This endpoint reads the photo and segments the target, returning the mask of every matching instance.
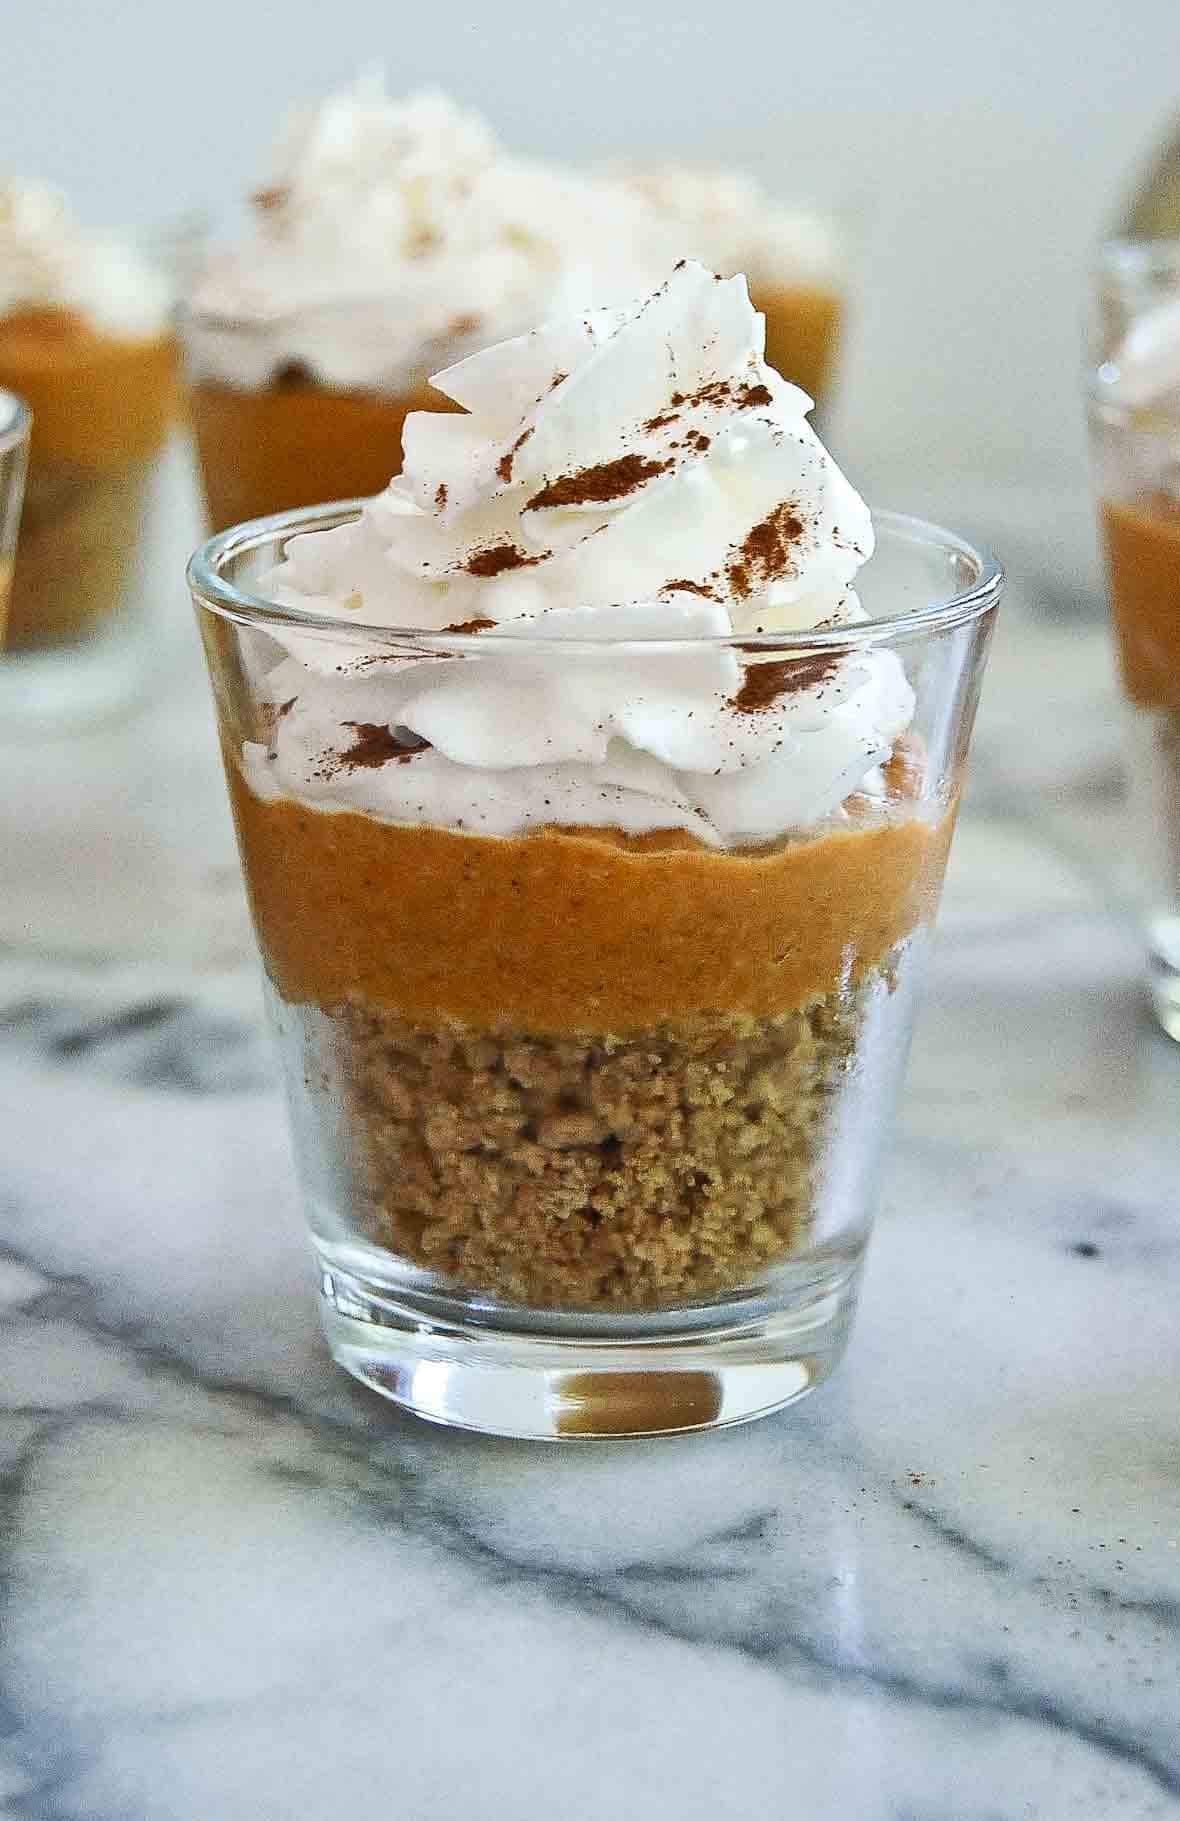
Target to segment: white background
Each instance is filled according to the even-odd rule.
[[[848,468],[877,498],[896,497],[891,475],[963,472],[1075,485],[1083,472],[1076,381],[1081,300],[1089,246],[1180,104],[1180,3],[1171,0],[825,0],[757,0],[734,6],[690,0],[417,0],[274,0],[33,0],[19,11],[13,1],[4,39],[0,166],[58,180],[92,221],[149,224],[192,205],[227,210],[259,168],[280,109],[383,58],[394,90],[434,79],[485,110],[514,147],[582,159],[638,150],[749,163],[783,194],[868,197],[872,217],[835,441]]]

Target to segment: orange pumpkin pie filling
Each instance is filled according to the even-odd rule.
[[[147,479],[176,407],[176,354],[171,334],[128,340],[96,329],[69,309],[49,306],[16,310],[0,318],[0,385],[18,393],[31,408],[33,418],[24,505],[10,598],[7,648],[31,650],[69,642],[107,620],[119,606],[136,547]]]
[[[444,411],[458,408],[424,381],[401,394],[340,390],[299,374],[287,374],[264,388],[252,390],[205,378],[192,387],[190,407],[210,525],[216,531],[247,520],[327,500],[367,497],[380,492],[400,466],[402,428],[407,414],[421,410]]]
[[[824,400],[831,385],[843,319],[843,299],[834,287],[811,283],[774,284],[764,281],[751,283],[751,297],[755,307],[764,313],[766,322],[766,362],[819,401]]]
[[[1180,500],[1161,492],[1128,501],[1106,500],[1101,511],[1113,614],[1124,682],[1132,701],[1144,708],[1180,711]]]

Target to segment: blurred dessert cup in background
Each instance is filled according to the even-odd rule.
[[[168,285],[129,244],[81,229],[60,194],[40,184],[12,182],[0,187],[0,383],[26,399],[33,423],[21,536],[12,584],[5,663],[0,668],[0,697],[7,722],[96,710],[116,699],[133,673],[139,636],[128,586],[135,564],[149,478],[175,412],[176,358]]]
[[[1094,475],[1121,679],[1129,707],[1128,784],[1139,835],[1137,888],[1147,936],[1149,979],[1155,1011],[1164,1030],[1180,1041],[1180,241],[1119,241],[1103,247],[1098,264],[1088,380],[1088,407]]]

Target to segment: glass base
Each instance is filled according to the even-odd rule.
[[[480,1308],[399,1294],[341,1267],[320,1250],[322,1315],[327,1342],[337,1363],[370,1388],[433,1423],[519,1439],[585,1440],[672,1434],[733,1426],[773,1412],[812,1391],[828,1377],[844,1353],[858,1290],[861,1259],[848,1260],[787,1302],[740,1304],[642,1317],[524,1316],[529,1328],[508,1328],[499,1313],[492,1324]]]

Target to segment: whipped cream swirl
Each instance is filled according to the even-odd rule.
[[[548,824],[686,829],[714,847],[760,842],[835,814],[853,789],[867,789],[914,712],[914,697],[897,657],[887,649],[783,655],[725,642],[732,635],[795,631],[863,620],[851,582],[874,546],[869,512],[805,421],[811,400],[763,363],[763,328],[741,277],[723,281],[685,262],[646,303],[564,319],[472,357],[433,380],[467,415],[416,413],[406,423],[404,472],[350,524],[296,538],[261,588],[280,604],[347,622],[472,634],[449,654],[401,657],[314,632],[283,631],[288,656],[266,679],[277,714],[270,746],[246,748],[246,773],[257,792],[498,836]]]
[[[196,375],[250,388],[265,387],[283,368],[297,367],[325,385],[403,390],[419,383],[433,367],[520,330],[557,311],[635,294],[643,207],[617,186],[505,156],[484,120],[432,89],[391,100],[378,73],[292,117],[280,137],[266,179],[251,199],[255,231],[241,248],[220,253],[207,265],[194,291],[188,329],[190,360]]]
[[[12,179],[0,182],[0,317],[27,309],[54,308],[72,311],[98,332],[131,339],[155,337],[167,327],[171,300],[167,283],[128,245],[112,237],[89,234],[76,221],[63,196],[49,185]]]

